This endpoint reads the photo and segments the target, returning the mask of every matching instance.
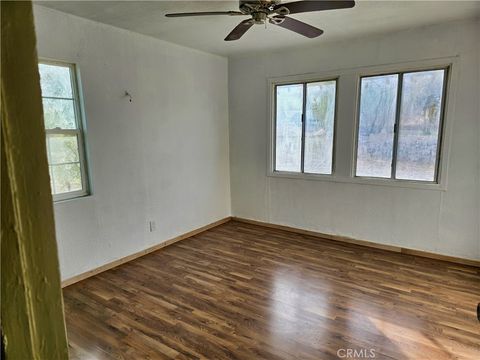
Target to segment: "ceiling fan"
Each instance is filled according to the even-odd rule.
[[[267,22],[295,32],[309,38],[314,38],[322,34],[323,30],[317,28],[288,16],[292,14],[307,12],[329,10],[345,8],[351,8],[355,6],[355,1],[345,1],[337,0],[329,1],[323,0],[295,1],[282,4],[279,0],[239,0],[239,11],[222,11],[200,12],[176,13],[166,14],[167,17],[180,17],[201,16],[216,15],[239,16],[251,16],[251,18],[242,21],[230,32],[224,40],[227,41],[238,40],[255,24],[266,24]]]

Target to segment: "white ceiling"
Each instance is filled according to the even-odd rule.
[[[296,18],[323,29],[325,33],[317,39],[308,39],[287,30],[271,25],[266,28],[261,25],[254,26],[238,41],[226,42],[222,39],[245,17],[214,16],[179,18],[167,18],[163,15],[169,12],[238,10],[238,1],[176,1],[36,1],[41,5],[93,20],[208,52],[226,56],[236,55],[248,52],[314,45],[337,40],[399,30],[414,27],[467,18],[480,17],[480,1],[377,1],[359,0],[353,9],[346,9],[291,15]]]

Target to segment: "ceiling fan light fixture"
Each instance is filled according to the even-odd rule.
[[[285,17],[283,16],[278,16],[280,15],[272,17],[269,18],[269,22],[274,25],[278,25],[284,22],[285,21]]]
[[[290,14],[290,12],[288,8],[284,6],[280,7],[274,10],[275,13],[281,16],[286,16]]]

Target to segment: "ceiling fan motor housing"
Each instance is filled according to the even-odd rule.
[[[239,0],[239,8],[242,13],[247,14],[252,14],[258,12],[271,13],[276,5],[280,3],[280,0]]]
[[[280,3],[280,0],[239,0],[240,6],[241,7],[246,4],[249,5],[256,6],[261,5],[270,6],[274,6]]]
[[[277,25],[283,22],[285,16],[289,15],[289,9],[283,6],[278,7],[280,0],[261,0],[257,1],[253,0],[240,0],[239,8],[242,13],[246,15],[252,15],[252,24],[264,24],[268,21],[272,23]],[[276,15],[273,17],[270,15]]]
[[[254,12],[256,13],[252,13],[252,18],[255,24],[264,24],[267,18],[267,13],[263,12]]]

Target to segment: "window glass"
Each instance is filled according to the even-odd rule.
[[[356,176],[390,178],[393,153],[394,135],[394,129],[396,113],[398,78],[398,74],[367,77],[361,78],[361,92],[357,150]]]
[[[75,129],[76,127],[74,104],[74,100],[67,100],[52,98],[43,98],[44,119],[45,123],[45,128],[48,129],[60,128],[61,129]]]
[[[54,186],[52,190],[53,194],[59,194],[72,192],[77,191],[81,191],[82,189],[80,163],[74,163],[72,164],[65,164],[51,165],[52,170],[53,182]]]
[[[276,139],[275,148],[276,152],[275,163],[275,170],[280,171],[300,172],[301,168],[302,127],[303,95],[303,84],[291,84],[289,85],[276,86],[276,129],[275,134]]]
[[[53,65],[49,64],[43,64],[39,64],[41,89],[42,91],[42,97],[54,97],[67,98],[71,99],[73,96],[71,81],[70,67],[66,66]]]
[[[77,136],[75,135],[70,135],[56,134],[54,135],[47,135],[48,145],[48,149],[49,161],[51,165],[56,165],[64,163],[80,162],[79,156]]]
[[[405,73],[403,77],[401,108],[399,123],[399,128],[396,172],[395,177],[399,179],[430,181],[435,181],[437,151],[438,147],[444,79],[444,70],[428,71]]]
[[[308,173],[327,174],[332,174],[334,130],[335,108],[336,86],[336,81],[323,81],[325,82],[307,83],[305,138],[304,172]]]

